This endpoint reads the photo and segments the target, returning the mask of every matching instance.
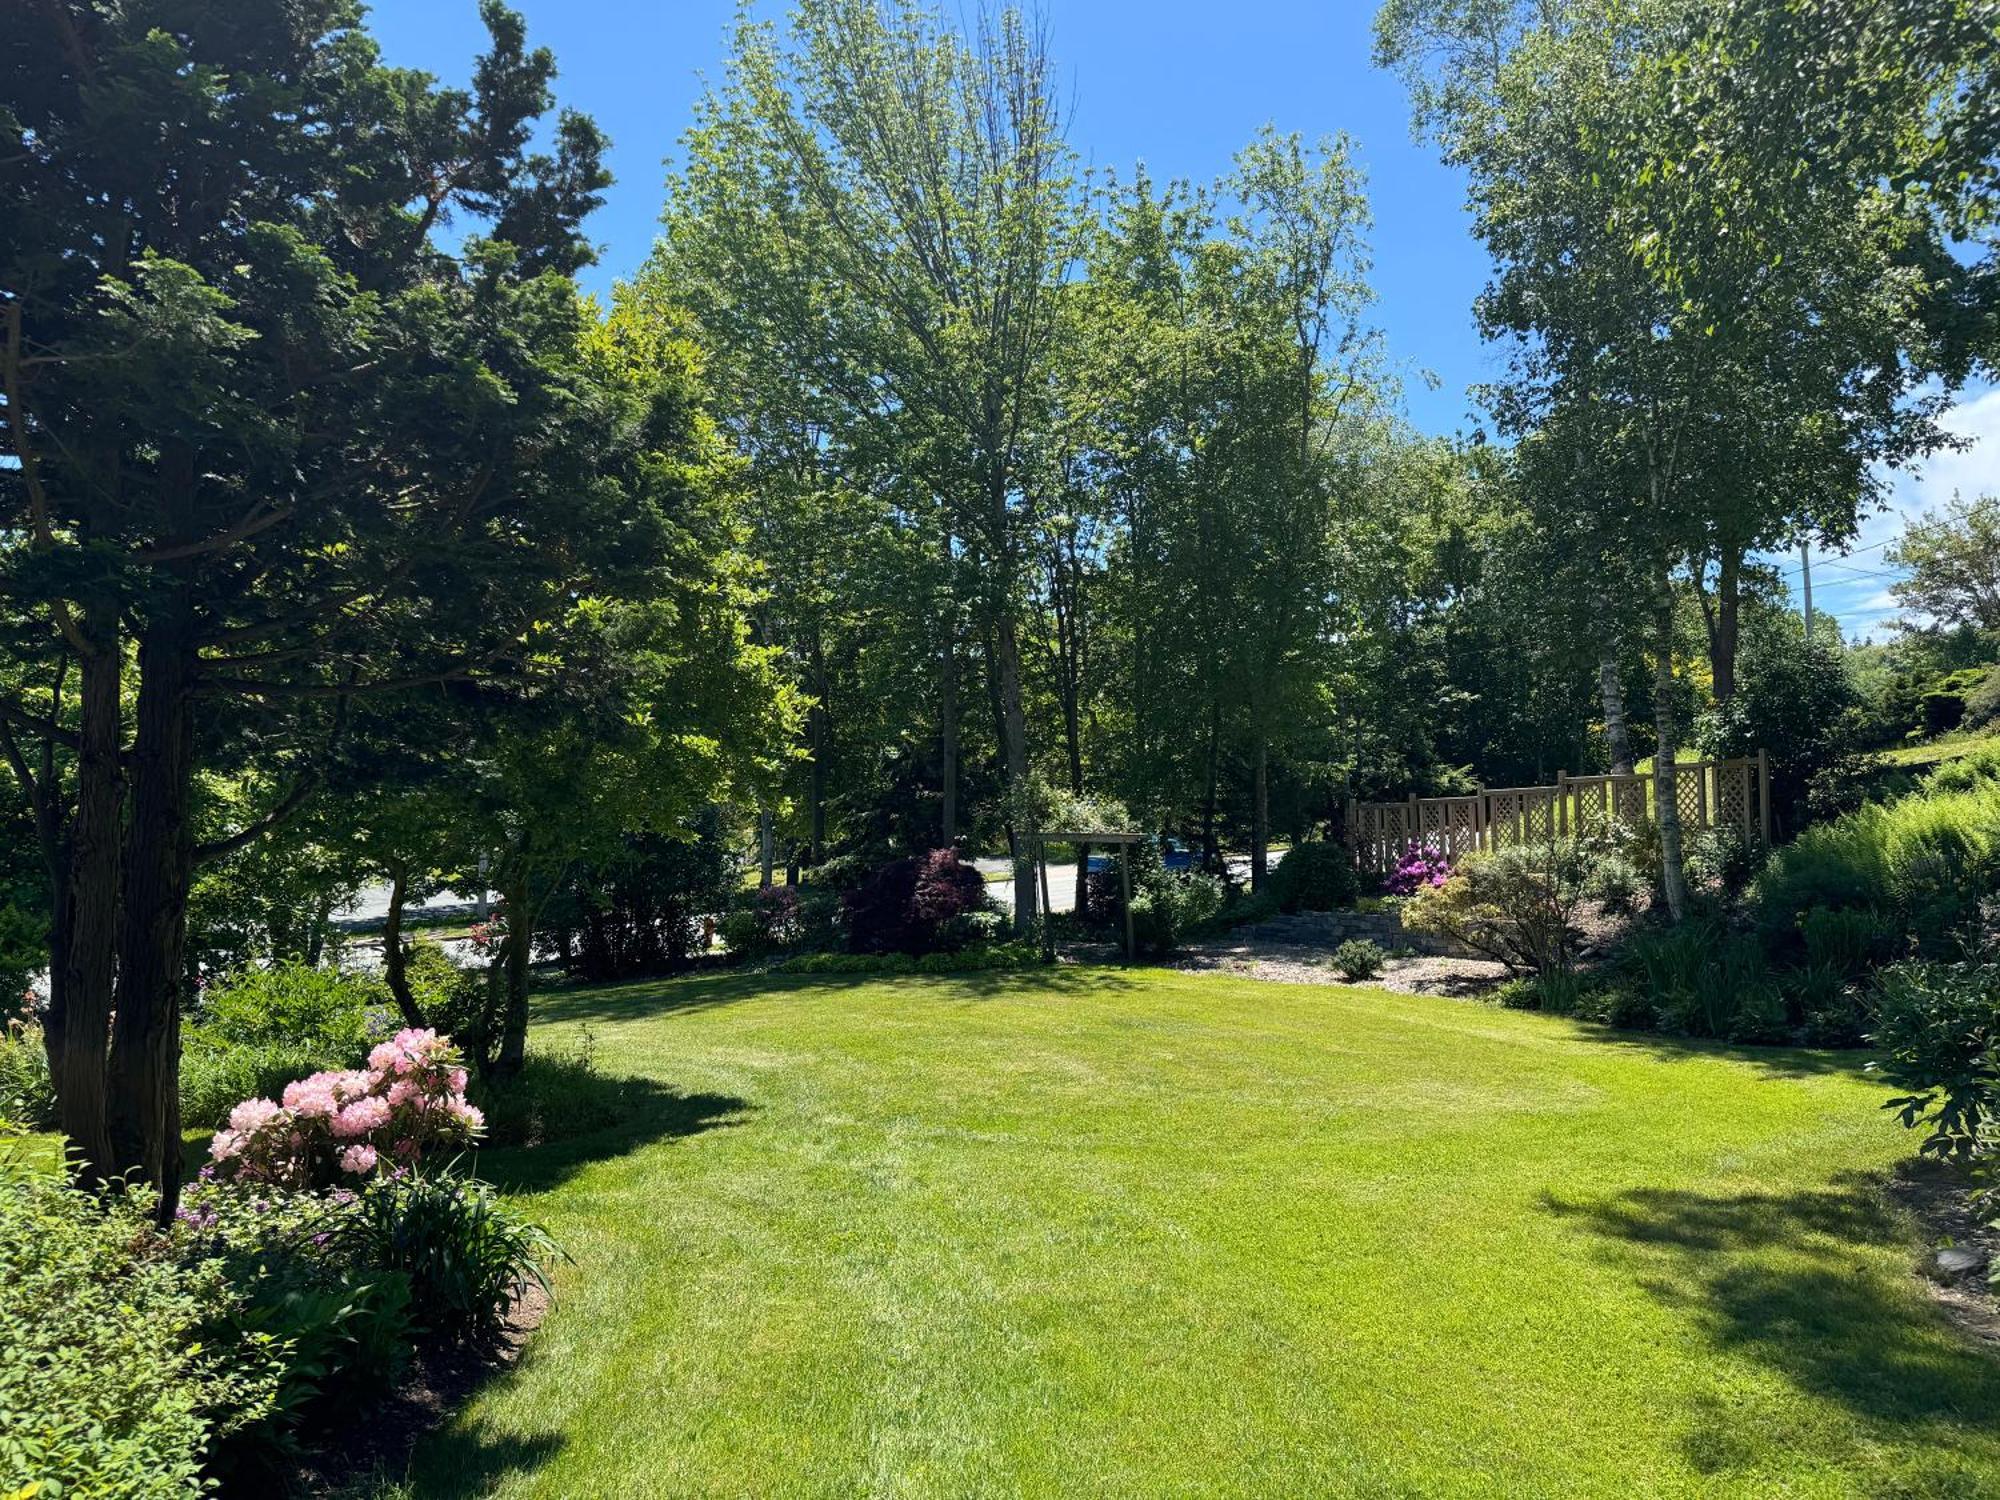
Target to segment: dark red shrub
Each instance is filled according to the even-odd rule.
[[[886,864],[843,897],[850,948],[856,952],[926,954],[953,946],[959,918],[984,906],[986,885],[975,868],[959,860],[954,850],[944,849]]]

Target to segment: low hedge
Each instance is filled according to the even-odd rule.
[[[772,972],[803,975],[893,975],[950,974],[1027,969],[1044,963],[1041,952],[1029,943],[1006,943],[951,952],[936,952],[917,956],[901,953],[873,954],[826,953],[803,954],[775,965]]]

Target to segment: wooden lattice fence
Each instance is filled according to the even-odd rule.
[[[1653,774],[1560,776],[1554,786],[1483,788],[1470,794],[1389,802],[1350,802],[1346,833],[1363,871],[1386,874],[1412,849],[1429,849],[1454,859],[1469,852],[1545,840],[1611,821],[1634,827],[1654,822],[1657,798]],[[1682,824],[1688,831],[1733,826],[1747,839],[1771,840],[1769,760],[1762,750],[1754,757],[1679,764],[1675,779]]]

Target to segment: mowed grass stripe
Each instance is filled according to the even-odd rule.
[[[1947,1326],[1911,1274],[1917,1240],[1879,1191],[1880,1176],[1913,1148],[1854,1057],[1677,1045],[1445,1000],[1149,971],[858,980],[720,978],[569,992],[544,997],[537,1040],[555,1045],[588,1024],[607,1072],[646,1077],[703,1100],[592,1138],[484,1160],[575,1256],[558,1277],[560,1302],[522,1363],[420,1452],[407,1489],[419,1495],[2000,1495],[2000,1367]]]

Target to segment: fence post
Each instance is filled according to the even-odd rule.
[[[1568,805],[1569,793],[1567,771],[1558,771],[1555,792],[1555,814],[1552,820],[1554,838],[1560,838],[1566,836],[1569,830],[1569,810]]]
[[[1769,849],[1772,841],[1772,816],[1770,794],[1770,769],[1767,749],[1760,747],[1757,753],[1757,771],[1760,830],[1763,844]]]

